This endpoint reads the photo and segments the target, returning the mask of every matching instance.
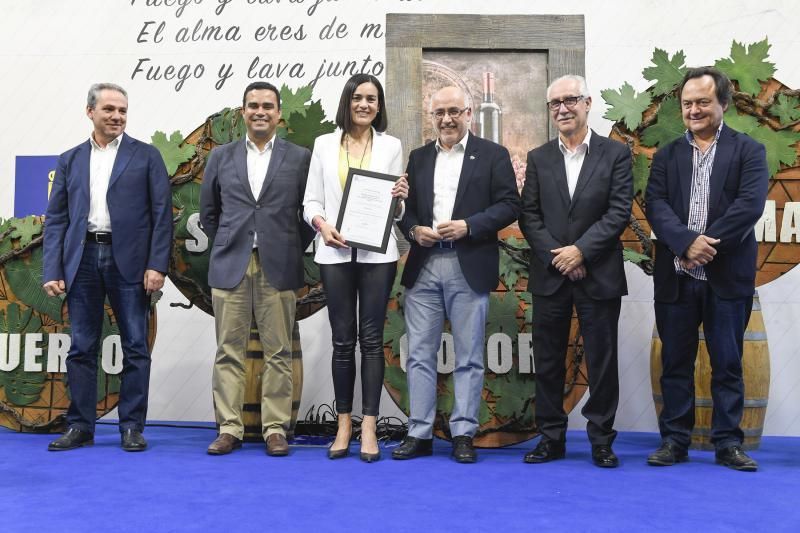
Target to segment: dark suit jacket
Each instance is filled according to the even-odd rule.
[[[112,247],[115,263],[124,279],[129,282],[143,282],[145,269],[151,269],[164,273],[168,272],[172,243],[172,207],[170,183],[162,157],[156,148],[123,134],[110,178],[106,197],[113,233]],[[91,145],[88,140],[59,157],[46,215],[44,239],[43,281],[64,280],[68,289],[74,280],[82,255],[87,230],[90,199],[90,163]]]
[[[588,152],[585,157],[572,199],[569,196],[564,158],[555,139],[529,152],[527,157],[526,180],[522,195],[523,204],[520,227],[531,247],[530,271],[528,288],[533,295],[547,296],[555,293],[568,278],[552,266],[552,249],[574,244],[582,251],[587,274],[580,284],[592,299],[609,299],[628,294],[623,264],[622,247],[619,237],[628,223],[631,210],[633,193],[630,151],[627,146],[598,135],[592,130]]]
[[[757,252],[754,226],[763,213],[769,181],[769,174],[764,146],[744,134],[723,126],[717,145],[710,181],[709,211],[705,235],[720,239],[715,258],[704,266],[710,287],[721,298],[737,298],[751,296],[754,292]],[[673,302],[678,298],[678,278],[674,266],[674,258],[682,256],[699,234],[687,228],[692,178],[692,147],[683,135],[660,150],[654,156],[646,192],[647,216],[657,239],[654,281],[656,301]]]
[[[515,220],[519,211],[519,197],[516,187],[516,181],[508,150],[497,144],[469,134],[452,216],[453,220],[466,220],[471,234],[455,242],[461,270],[470,287],[477,292],[489,292],[497,287],[499,272],[498,268],[499,254],[497,239],[497,232]],[[407,168],[410,193],[406,203],[406,212],[399,225],[405,236],[413,225],[431,227],[433,220],[433,183],[436,155],[435,142],[431,142],[411,152]],[[409,288],[413,286],[431,250],[411,241],[411,247],[401,280],[402,284]]]
[[[303,285],[303,252],[313,238],[314,232],[300,217],[311,154],[309,150],[290,143],[276,136],[266,178],[257,199],[253,196],[248,179],[245,138],[217,147],[212,151],[206,163],[201,191],[200,215],[204,230],[213,241],[208,274],[209,285],[214,288],[232,289],[243,279],[252,250],[254,235],[257,231],[261,267],[271,285],[280,290],[297,289]]]

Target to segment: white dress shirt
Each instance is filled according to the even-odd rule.
[[[437,139],[435,147],[437,152],[435,164],[433,188],[433,230],[441,223],[451,220],[460,178],[466,146],[469,135],[468,133],[448,151]]]
[[[558,139],[560,149],[564,157],[568,187],[570,198],[573,196],[586,154],[588,154],[591,134],[591,129],[587,129],[587,133],[582,143],[573,150],[569,150],[560,137]]]
[[[122,135],[114,139],[104,147],[100,146],[91,134],[90,139],[91,146],[90,161],[90,201],[87,230],[91,232],[112,232],[111,221],[106,199],[111,175]]]
[[[262,150],[259,150],[257,146],[248,137],[246,138],[247,160],[247,167],[248,179],[254,199],[258,200],[263,184],[265,180],[271,157],[274,139],[274,135]],[[257,248],[257,234],[254,234],[253,248]]]

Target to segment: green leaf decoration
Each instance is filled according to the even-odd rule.
[[[159,150],[166,166],[169,175],[173,175],[181,164],[191,159],[195,152],[195,146],[189,143],[183,144],[184,139],[180,131],[175,130],[168,139],[164,132],[156,131],[151,138],[151,144]]]
[[[493,333],[502,332],[509,334],[514,338],[518,332],[517,312],[519,311],[519,301],[515,291],[509,291],[500,296],[496,293],[490,294],[489,307],[487,320],[486,335],[487,337]]]
[[[405,373],[399,366],[387,365],[385,369],[385,380],[389,385],[400,393],[400,398],[398,404],[401,410],[407,413],[409,412],[407,379]]]
[[[610,89],[601,91],[601,95],[605,101],[610,107],[606,112],[604,118],[614,121],[624,121],[629,130],[635,130],[641,122],[643,113],[649,106],[651,102],[651,96],[645,91],[637,95],[631,85],[627,82],[617,91]]]
[[[243,138],[246,133],[246,126],[242,117],[240,108],[226,108],[212,116],[211,132],[212,140],[217,144],[225,144]]]
[[[19,364],[14,370],[7,372],[0,372],[0,387],[5,387],[5,395],[11,403],[22,406],[29,405],[39,400],[47,375],[46,371],[36,372],[25,372],[23,358],[21,354]],[[42,328],[41,320],[34,314],[32,309],[28,308],[23,309],[18,303],[12,303],[4,310],[0,309],[0,332],[21,334],[41,332]],[[21,343],[20,350],[24,350],[24,339]]]
[[[22,218],[17,218],[11,219],[13,229],[10,235],[11,239],[19,239],[19,248],[23,248],[29,245],[33,239],[41,235],[43,230],[43,226],[33,215]]]
[[[756,118],[748,114],[739,114],[734,106],[729,106],[723,117],[724,123],[736,131],[747,134],[759,127],[759,123]]]
[[[634,180],[633,179],[634,195],[643,195],[646,188],[649,176],[650,166],[650,161],[646,155],[641,153],[639,153],[634,156],[632,169]]]
[[[387,310],[387,319],[384,328],[384,344],[388,344],[391,343],[393,353],[399,357],[400,351],[400,339],[405,332],[405,324],[403,314],[398,310]]]
[[[527,291],[518,294],[519,298],[525,305],[524,320],[524,324],[522,330],[527,331],[532,322],[532,294]]]
[[[659,96],[671,92],[681,81],[687,69],[685,65],[685,55],[683,51],[677,51],[671,60],[666,51],[656,48],[653,54],[651,61],[656,66],[646,67],[642,72],[642,76],[649,81],[657,81],[652,90],[654,96]]]
[[[33,248],[29,260],[18,257],[5,263],[6,276],[10,289],[23,304],[49,317],[58,324],[63,323],[61,310],[63,302],[61,298],[47,296],[42,287],[42,263],[43,251],[41,247]]]
[[[775,102],[769,109],[769,113],[779,118],[781,125],[784,125],[800,119],[800,109],[797,108],[800,106],[800,100],[795,96],[791,96],[784,94],[780,94]]]
[[[756,97],[761,91],[760,81],[766,81],[775,73],[775,65],[767,60],[770,46],[766,37],[764,40],[747,46],[734,40],[731,49],[730,58],[720,59],[715,63],[715,67],[723,71],[732,79],[738,81],[739,89]]]
[[[440,375],[439,384],[440,388],[437,395],[437,411],[438,411],[449,417],[453,410],[455,398],[454,395],[454,386],[453,375],[451,372],[444,381],[442,385],[442,380]]]
[[[313,148],[314,140],[319,136],[323,134],[329,133],[335,130],[335,123],[325,120],[325,115],[319,100],[310,105],[304,115],[296,112],[291,114],[288,121],[289,133],[286,140],[310,149]]]
[[[768,127],[760,126],[747,133],[753,138],[763,144],[766,148],[767,161],[771,178],[780,170],[781,163],[790,167],[794,166],[797,160],[797,153],[794,145],[800,140],[800,134],[790,130],[785,130],[775,131]]]
[[[500,277],[505,287],[510,290],[513,290],[516,285],[519,278],[521,277],[527,277],[527,271],[525,267],[516,261],[501,247],[500,252],[499,267]]]
[[[404,269],[405,263],[398,262],[395,277],[390,293],[390,298],[394,297],[401,300],[404,293],[405,288],[401,282],[402,276]]]
[[[535,396],[535,377],[513,373],[485,379],[485,385],[496,399],[494,413],[502,419],[508,420],[513,419],[521,419],[531,411],[530,404]]]
[[[650,261],[652,259],[647,255],[643,254],[633,250],[629,248],[623,248],[623,257],[624,261],[628,261],[634,264],[639,264]]]
[[[297,113],[302,116],[305,116],[308,107],[307,104],[312,98],[312,87],[308,85],[298,88],[296,92],[292,92],[290,88],[284,83],[280,89],[281,107],[281,113],[283,117],[290,117],[293,113]]]
[[[481,400],[478,421],[479,425],[483,425],[491,421],[494,415],[485,399],[482,398]]]
[[[172,194],[173,205],[178,209],[180,215],[178,221],[175,226],[175,238],[192,238],[187,229],[188,218],[193,214],[199,212],[200,208],[200,195],[201,185],[193,181],[189,181],[177,187],[173,187]]]
[[[304,275],[304,283],[310,286],[314,286],[319,282],[321,278],[319,266],[314,260],[313,254],[308,253],[303,255]]]
[[[667,97],[661,103],[657,116],[657,121],[643,131],[641,139],[642,144],[649,147],[666,145],[668,143],[683,135],[686,129],[682,119],[682,116],[678,101],[675,97]]]

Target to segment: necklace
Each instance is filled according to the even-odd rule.
[[[362,168],[363,162],[366,155],[367,149],[371,146],[372,142],[372,132],[370,129],[370,135],[368,140],[365,144],[361,157],[358,163],[358,168]],[[345,134],[345,143],[346,157],[348,168],[352,168],[349,157],[350,154],[349,149],[349,134]]]

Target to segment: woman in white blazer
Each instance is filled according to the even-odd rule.
[[[304,198],[304,218],[319,234],[315,259],[320,266],[321,278],[326,292],[333,347],[332,368],[338,423],[337,437],[327,452],[330,459],[339,459],[348,456],[352,427],[351,413],[356,372],[355,347],[358,339],[361,354],[362,408],[361,442],[360,459],[371,462],[381,458],[376,435],[376,425],[384,373],[383,332],[387,303],[395,275],[398,252],[395,235],[391,235],[385,254],[347,247],[347,235],[342,235],[335,229],[348,169],[357,168],[400,176],[391,193],[402,200],[408,196],[408,183],[402,174],[402,152],[400,140],[385,133],[387,122],[383,88],[376,77],[358,73],[345,82],[336,117],[337,131],[316,138]],[[399,219],[404,208],[401,200],[395,215]]]

